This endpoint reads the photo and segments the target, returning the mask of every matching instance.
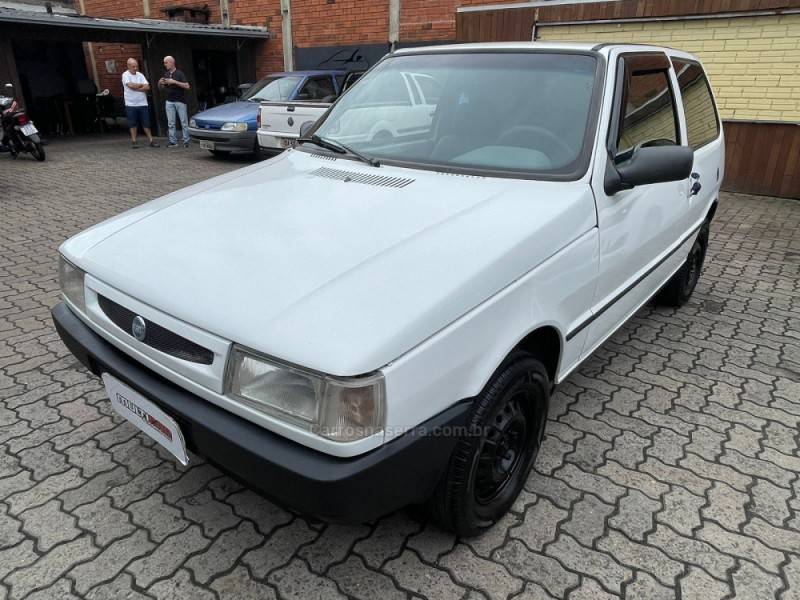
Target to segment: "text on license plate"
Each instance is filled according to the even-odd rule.
[[[33,123],[28,123],[26,124],[21,126],[20,128],[23,134],[27,135],[28,136],[38,133],[38,131],[36,127],[35,127]]]
[[[215,142],[206,140],[200,140],[199,144],[201,149],[210,150],[214,150],[215,148]]]
[[[103,373],[102,376],[112,407],[117,413],[165,448],[184,465],[189,464],[184,439],[181,431],[174,419],[167,414],[152,402],[108,373]]]

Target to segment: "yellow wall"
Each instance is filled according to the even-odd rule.
[[[730,119],[800,122],[800,14],[793,15],[632,23],[547,26],[540,24],[536,31],[542,40],[557,40],[646,43],[667,46],[695,53],[702,61],[715,93],[721,118]]]

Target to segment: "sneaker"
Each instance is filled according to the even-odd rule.
[[[150,147],[157,148],[161,146],[155,141],[151,141],[149,144]]]
[[[185,148],[189,148],[190,147],[190,143],[188,142],[184,142],[184,146]]]
[[[134,149],[139,148],[138,142],[134,141],[132,142],[131,143],[131,147]]]
[[[170,142],[171,143],[168,143],[166,147],[169,148],[177,148],[179,144]]]

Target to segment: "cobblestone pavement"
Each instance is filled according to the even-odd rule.
[[[707,267],[691,304],[678,311],[647,307],[609,341],[555,394],[546,440],[525,492],[502,523],[480,538],[460,541],[401,512],[364,526],[329,525],[296,516],[268,502],[195,457],[184,469],[135,429],[112,414],[100,385],[68,354],[52,327],[48,311],[57,299],[55,248],[63,239],[93,223],[143,201],[245,163],[216,161],[197,150],[129,149],[121,138],[53,143],[46,164],[0,156],[0,599],[276,598],[306,600],[321,598],[547,599],[662,598],[800,598],[800,202],[725,194],[714,225]]]

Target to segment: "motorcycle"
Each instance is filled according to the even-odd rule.
[[[13,85],[9,83],[4,86],[4,92],[0,97],[0,130],[2,134],[0,145],[4,146],[11,154],[12,158],[16,158],[20,152],[29,152],[37,161],[45,161],[45,152],[37,130],[34,124],[28,117],[15,98]]]

